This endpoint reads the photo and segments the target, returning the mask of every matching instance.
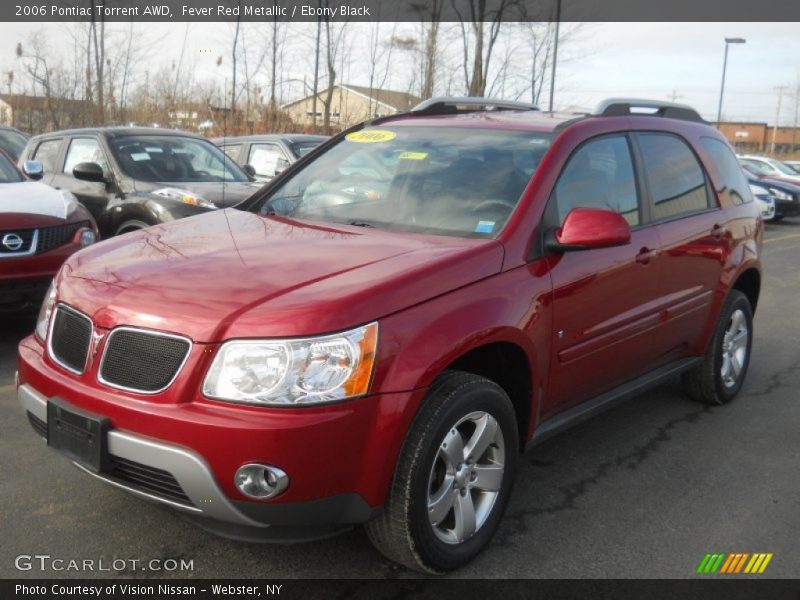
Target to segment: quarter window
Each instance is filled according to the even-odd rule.
[[[233,144],[231,145],[222,146],[221,148],[227,156],[235,161],[239,161],[239,155],[243,144]]]
[[[703,137],[701,143],[710,156],[728,191],[732,202],[736,205],[752,201],[748,182],[738,161],[728,145],[721,141],[713,138]]]
[[[611,136],[596,139],[585,144],[572,156],[560,177],[555,192],[555,198],[558,211],[559,224],[563,224],[568,212],[577,207],[611,210],[623,216],[632,227],[640,224],[640,215],[638,197],[631,155],[627,139],[623,136]]]
[[[36,161],[40,162],[43,166],[44,171],[52,173],[56,170],[56,163],[58,156],[60,146],[62,139],[45,140],[39,144],[32,158]]]
[[[679,138],[666,134],[641,134],[638,139],[654,205],[654,220],[670,219],[704,210],[711,206],[705,176],[701,166],[691,149]]]

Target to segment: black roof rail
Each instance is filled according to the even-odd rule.
[[[598,116],[655,116],[703,123],[707,123],[695,109],[687,105],[655,100],[624,98],[611,98],[600,103],[594,114]],[[631,112],[635,108],[652,109],[653,112]]]
[[[410,114],[427,114],[431,115],[442,114],[454,114],[460,112],[470,112],[474,110],[480,110],[480,106],[488,110],[521,110],[538,111],[539,109],[536,105],[524,102],[503,100],[481,97],[433,97],[422,102],[411,109]],[[474,109],[458,110],[460,106],[475,107]]]

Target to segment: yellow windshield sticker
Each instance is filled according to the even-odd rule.
[[[428,153],[418,152],[404,152],[399,155],[399,159],[410,160],[422,160],[427,159]]]
[[[372,143],[389,141],[395,138],[396,136],[395,132],[385,130],[369,129],[348,133],[345,138],[348,141],[362,143]]]

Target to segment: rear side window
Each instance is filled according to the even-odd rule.
[[[638,139],[646,174],[654,204],[654,219],[659,220],[675,218],[708,209],[712,205],[710,200],[703,170],[695,155],[685,142],[679,138],[668,134],[639,134]]]
[[[738,161],[728,145],[717,139],[702,136],[701,143],[723,180],[724,184],[728,191],[732,202],[737,205],[752,201],[752,196],[749,190],[749,184]]]
[[[59,150],[62,139],[45,140],[38,145],[32,158],[34,160],[42,163],[45,172],[53,172],[57,170],[56,162],[58,158]]]
[[[559,179],[555,192],[555,199],[558,211],[559,224],[563,224],[568,213],[576,207],[612,210],[623,216],[632,227],[640,224],[639,203],[630,151],[627,139],[623,136],[607,136],[590,141],[582,146],[570,159]]]

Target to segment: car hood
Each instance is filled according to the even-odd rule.
[[[158,183],[135,181],[134,185],[137,192],[142,193],[148,193],[165,188],[171,188],[188,191],[197,196],[214,203],[217,207],[224,208],[231,207],[248,198],[264,184],[252,182],[156,182]]]
[[[56,225],[72,219],[73,215],[79,210],[79,206],[70,196],[41,182],[20,182],[0,184],[0,230],[16,228],[29,228]]]
[[[69,258],[59,279],[59,299],[91,315],[100,328],[131,325],[184,334],[199,342],[214,342],[229,338],[297,336],[332,332],[367,323],[501,271],[504,246],[494,240],[411,234],[336,225],[322,225],[228,209],[188,218],[114,238],[91,247]]]

